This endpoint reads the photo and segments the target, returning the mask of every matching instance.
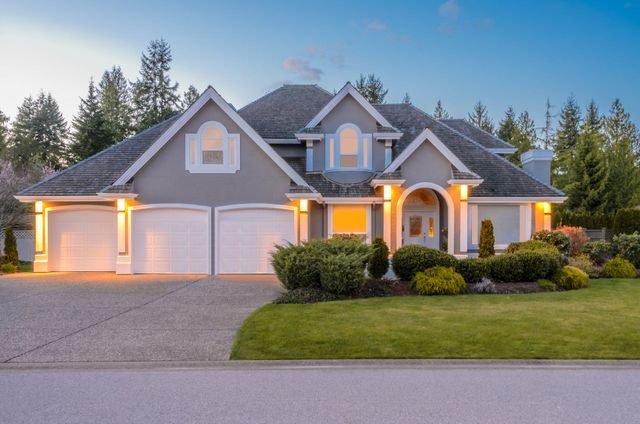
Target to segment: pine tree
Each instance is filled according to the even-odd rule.
[[[8,142],[9,130],[8,124],[10,119],[0,110],[0,158],[2,158],[5,154]]]
[[[542,131],[542,148],[546,150],[551,149],[553,142],[553,129],[552,124],[553,116],[551,112],[552,106],[548,97],[546,102],[545,119],[545,125]]]
[[[574,179],[570,174],[570,166],[578,141],[580,122],[580,109],[572,95],[566,102],[561,110],[560,117],[559,127],[556,133],[554,143],[554,158],[552,162],[552,182],[554,186],[562,190]]]
[[[405,94],[402,100],[402,103],[405,104],[411,104],[411,98],[408,92],[405,92]]]
[[[45,95],[42,91],[36,100],[31,97],[26,97],[23,103],[18,109],[18,113],[12,128],[9,148],[12,159],[20,168],[28,168],[34,165],[49,167],[56,170],[61,168],[66,164],[67,154],[66,141],[68,137],[68,128],[57,103],[50,93]]]
[[[596,104],[593,100],[587,108],[586,115],[579,136],[575,154],[571,163],[571,174],[574,179],[566,188],[568,198],[566,204],[566,208],[592,213],[603,211],[605,204],[604,200],[606,177],[606,167],[602,150],[603,146],[602,120],[599,114]]]
[[[133,133],[132,112],[129,85],[120,67],[114,65],[111,69],[104,72],[98,88],[100,103],[100,108],[107,128],[111,136],[111,145],[121,141]]]
[[[474,111],[468,114],[468,121],[474,125],[492,134],[494,133],[494,127],[493,123],[488,114],[486,106],[479,100],[474,107]]]
[[[146,52],[142,54],[140,76],[133,86],[133,108],[135,119],[135,127],[139,132],[174,115],[179,108],[178,83],[172,83],[169,74],[172,58],[170,46],[164,39],[151,41]]]
[[[621,208],[636,206],[640,191],[638,187],[640,183],[640,173],[637,163],[637,147],[640,139],[637,128],[630,119],[630,115],[626,111],[618,98],[612,104],[609,115],[605,120],[605,133],[606,139],[605,143],[607,155],[607,166],[608,172],[606,186],[606,210],[611,212]]]
[[[500,139],[510,144],[513,144],[513,139],[517,136],[518,128],[516,114],[512,106],[509,106],[502,121],[500,121],[498,130],[497,135]]]
[[[97,90],[93,80],[91,78],[86,99],[81,99],[79,111],[72,123],[73,131],[73,140],[70,146],[71,156],[74,161],[80,161],[101,151],[113,144],[113,138],[108,128],[101,109]]]
[[[356,82],[355,88],[372,104],[383,104],[388,93],[388,90],[385,90],[381,79],[375,76],[375,74],[369,74],[366,78],[364,74],[361,74],[359,78]]]
[[[183,112],[185,110],[199,98],[200,94],[198,90],[192,85],[190,85],[187,90],[183,94],[181,102]]]
[[[517,150],[514,154],[510,155],[508,159],[512,162],[518,165],[521,165],[520,156],[524,153],[535,148],[537,135],[536,134],[535,124],[526,110],[519,115],[519,116],[516,122],[516,130],[514,133],[510,142]]]
[[[437,100],[436,107],[435,106],[433,117],[436,119],[441,120],[446,119],[450,119],[451,117],[448,112],[444,108],[440,99]]]

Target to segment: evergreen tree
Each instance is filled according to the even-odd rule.
[[[637,148],[639,141],[638,129],[630,119],[630,115],[625,111],[619,99],[615,99],[611,107],[610,114],[605,120],[605,128],[608,175],[606,185],[606,209],[610,212],[622,208],[638,206],[634,203],[639,200],[640,173],[637,163]]]
[[[568,196],[566,207],[590,213],[604,211],[604,195],[606,179],[606,168],[602,149],[603,145],[602,121],[596,105],[593,100],[587,108],[586,115],[578,139],[575,155],[571,163],[571,173],[573,180],[566,188]]]
[[[509,106],[502,121],[500,121],[498,130],[497,135],[500,139],[510,144],[513,144],[513,139],[517,136],[518,128],[516,114],[512,106]]]
[[[574,155],[578,140],[580,125],[580,109],[572,95],[564,105],[560,113],[560,118],[559,127],[556,133],[554,143],[554,158],[552,162],[552,182],[554,186],[562,190],[571,182],[573,178],[570,174],[571,162]]]
[[[381,104],[385,103],[385,99],[389,90],[385,90],[381,79],[375,76],[375,74],[370,74],[366,76],[362,73],[356,83],[355,88],[372,104]]]
[[[437,100],[436,107],[435,107],[433,116],[434,118],[439,120],[446,119],[450,119],[451,117],[448,112],[444,108],[440,99]]]
[[[142,53],[140,75],[138,79],[133,85],[133,99],[135,126],[139,132],[174,115],[179,108],[178,84],[171,81],[169,74],[172,58],[170,46],[164,39],[150,41],[146,54]]]
[[[553,129],[552,124],[553,116],[551,112],[552,106],[548,97],[546,102],[545,119],[545,125],[542,131],[542,148],[546,150],[551,149],[553,142]]]
[[[536,148],[536,126],[535,124],[529,115],[529,112],[525,111],[521,113],[516,122],[516,128],[511,139],[510,143],[517,149],[515,153],[509,156],[509,160],[517,165],[521,165],[520,157],[523,153]]]
[[[8,124],[10,119],[0,110],[0,158],[2,158],[5,154],[8,142],[9,129]]]
[[[34,165],[49,167],[56,170],[62,168],[66,163],[68,128],[57,103],[50,93],[45,95],[42,91],[36,100],[28,96],[19,108],[12,129],[9,148],[12,159],[20,168],[28,168]]]
[[[198,90],[192,85],[190,85],[187,90],[188,91],[185,91],[182,97],[181,103],[183,112],[185,110],[199,98],[200,94]]]
[[[411,98],[408,92],[405,92],[405,94],[402,100],[402,103],[405,104],[411,104]]]
[[[486,106],[479,100],[474,107],[473,112],[468,114],[468,121],[474,125],[492,134],[494,133],[494,127],[493,123],[488,114]]]
[[[73,160],[80,161],[101,151],[113,144],[113,140],[112,133],[110,132],[101,109],[97,90],[93,80],[91,78],[86,99],[81,99],[78,115],[74,119],[72,123],[73,131],[73,140],[70,146],[71,156]]]
[[[111,135],[111,145],[121,141],[129,136],[133,134],[132,112],[129,85],[120,67],[114,66],[109,70],[105,71],[99,84],[99,90],[100,108],[105,122],[105,126]]]

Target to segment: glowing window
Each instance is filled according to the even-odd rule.
[[[418,215],[411,215],[409,218],[409,236],[412,237],[421,237],[422,235],[422,216]]]
[[[206,128],[201,139],[202,163],[205,164],[224,164],[224,136],[220,128],[213,128]]]
[[[337,234],[367,234],[367,209],[368,205],[333,205],[332,222],[332,233]]]
[[[353,124],[344,124],[339,128],[335,134],[328,134],[326,138],[327,145],[326,150],[327,161],[326,159],[327,169],[350,170],[371,169],[371,134],[362,134],[359,128]]]
[[[429,222],[429,227],[428,232],[429,238],[433,238],[434,236],[434,219],[433,217],[429,217],[428,224]]]
[[[358,151],[359,137],[357,132],[354,128],[348,127],[340,132],[339,136],[340,144],[340,168],[354,168],[358,167]]]

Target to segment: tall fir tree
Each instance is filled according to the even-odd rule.
[[[383,104],[388,93],[383,84],[380,78],[376,77],[374,73],[367,76],[360,74],[355,87],[371,104]]]
[[[190,85],[187,90],[183,94],[181,101],[182,108],[183,112],[185,110],[199,98],[200,94],[198,90],[192,85]]]
[[[474,125],[492,134],[494,133],[494,126],[492,121],[488,114],[487,107],[479,100],[475,105],[473,111],[468,114],[468,121]]]
[[[552,106],[548,97],[546,101],[545,118],[545,125],[542,130],[542,148],[546,150],[551,149],[553,144],[553,136],[554,138],[553,129],[553,121]]]
[[[611,212],[621,208],[636,206],[640,199],[640,191],[638,187],[640,183],[640,173],[637,160],[637,147],[640,142],[637,128],[630,118],[619,99],[615,99],[612,104],[609,115],[605,120],[606,151],[608,172],[606,186],[606,209]]]
[[[10,119],[0,110],[0,159],[3,158],[6,152],[8,141],[9,132],[9,128],[8,124]]]
[[[80,161],[101,151],[113,144],[113,138],[105,120],[100,105],[100,100],[93,79],[91,79],[89,85],[87,97],[81,100],[78,113],[72,123],[73,132],[70,148],[71,157],[73,161]]]
[[[31,97],[27,97],[18,109],[18,113],[12,127],[9,147],[11,159],[19,168],[24,169],[39,166],[51,168],[55,170],[61,169],[67,162],[67,151],[68,127],[57,103],[50,93],[41,92],[35,100]]]
[[[129,84],[120,67],[114,65],[110,70],[106,70],[103,75],[98,87],[100,106],[106,127],[111,135],[111,145],[121,141],[133,133],[132,111],[131,104],[131,96],[129,90]]]
[[[450,119],[451,117],[448,112],[444,108],[440,99],[438,99],[435,107],[433,116],[434,118],[439,120],[446,119]]]
[[[580,109],[574,97],[571,95],[564,105],[560,113],[560,118],[558,130],[556,132],[554,142],[554,158],[552,162],[552,184],[556,187],[562,190],[573,180],[571,173],[571,163],[578,141],[581,120]]]
[[[402,100],[402,103],[405,104],[411,104],[411,98],[408,92],[405,92],[405,94]]]
[[[180,109],[178,89],[178,83],[172,83],[169,73],[172,59],[170,45],[163,39],[151,41],[147,48],[147,52],[142,54],[140,74],[138,79],[133,85],[133,94],[132,99],[136,130],[141,131],[174,115]]]
[[[502,121],[500,121],[497,133],[497,136],[502,140],[508,143],[513,144],[513,140],[516,136],[518,131],[518,127],[516,114],[512,106],[509,106]]]
[[[509,156],[508,159],[513,163],[520,166],[521,164],[520,156],[524,153],[535,148],[537,136],[534,122],[527,111],[523,111],[517,118],[515,131],[510,142],[517,149],[515,153]]]
[[[595,102],[591,101],[586,111],[586,115],[581,128],[574,156],[571,162],[571,174],[574,180],[565,188],[568,196],[565,206],[570,209],[583,211],[589,213],[601,212],[605,210],[605,186],[607,175],[606,165],[604,160],[603,149],[604,136],[602,130],[602,121]]]

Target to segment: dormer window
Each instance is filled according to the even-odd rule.
[[[239,170],[239,151],[240,141],[239,134],[230,134],[225,127],[221,123],[214,121],[208,121],[201,125],[201,126],[196,134],[187,134],[185,147],[186,169],[192,173],[233,173]]]
[[[338,128],[335,134],[326,134],[326,168],[329,170],[371,170],[371,134],[363,134],[357,126],[353,124],[344,124]]]

